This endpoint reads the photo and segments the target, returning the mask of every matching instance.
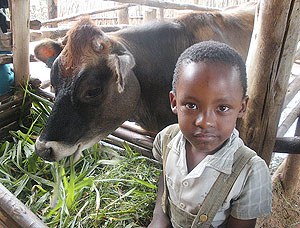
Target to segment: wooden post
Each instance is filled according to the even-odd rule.
[[[29,77],[29,28],[30,16],[29,18],[30,0],[12,0],[11,11],[12,24],[13,40],[13,64],[15,76],[15,85],[18,86],[22,85],[24,86],[27,81]]]
[[[147,8],[147,6],[144,12],[144,16],[143,21],[144,23],[147,22],[151,21],[156,20],[156,16],[157,10],[155,9]]]
[[[276,172],[275,172],[272,177],[273,186],[273,190],[275,186],[277,189],[277,183],[281,183],[282,185],[283,191],[286,197],[289,198],[293,196],[295,192],[299,187],[300,181],[299,183],[300,167],[300,154],[289,154],[282,164],[277,168]],[[300,120],[298,117],[297,128],[296,126],[295,136],[300,136]],[[298,146],[298,153],[299,151],[300,150]]]
[[[291,197],[292,196],[299,185],[300,167],[300,154],[289,154],[286,160],[285,161],[284,167],[282,170],[281,177],[283,188],[287,197]],[[300,120],[298,117],[297,128],[296,126],[295,136],[300,136]]]
[[[159,19],[160,21],[164,21],[164,9],[163,8],[159,8]]]
[[[48,19],[52,19],[57,18],[57,0],[47,0],[48,10]],[[49,25],[49,27],[57,27],[57,23],[52,23],[54,24]]]
[[[118,24],[129,24],[129,21],[128,8],[125,8],[118,11]]]
[[[287,1],[275,0],[271,1],[267,0],[262,0],[257,8],[258,11],[256,15],[253,33],[247,60],[247,71],[249,84],[248,93],[250,99],[248,105],[248,109],[239,126],[241,136],[244,140],[245,144],[253,149],[269,164],[273,150],[279,120],[281,112],[281,108],[287,89],[289,76],[290,74],[299,34],[300,20],[300,1],[288,0]]]

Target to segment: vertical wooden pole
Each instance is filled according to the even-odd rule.
[[[160,21],[164,21],[164,9],[163,8],[159,8],[159,19]]]
[[[48,19],[52,19],[57,18],[57,0],[47,0],[48,12]],[[57,27],[57,23],[52,23],[54,24],[49,25],[49,27]]]
[[[147,22],[154,20],[156,20],[156,16],[157,10],[155,9],[150,9],[146,8],[144,12],[144,17],[143,21],[144,23]]]
[[[11,11],[12,24],[13,42],[13,65],[15,76],[15,86],[25,85],[29,77],[29,34],[30,36],[29,30],[30,16],[29,12],[30,6],[30,0],[12,0]]]
[[[128,8],[124,8],[126,9],[122,9],[118,11],[118,24],[129,24],[129,19]]]
[[[275,0],[271,1],[267,0],[261,0],[255,20],[254,29],[247,59],[248,89],[248,94],[250,98],[248,105],[248,109],[239,126],[241,136],[246,144],[253,149],[269,164],[274,146],[281,109],[287,89],[290,74],[297,42],[298,42],[300,22],[300,0]]]

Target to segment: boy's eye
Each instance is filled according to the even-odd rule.
[[[217,107],[218,111],[225,112],[229,110],[229,107],[224,105],[221,105],[223,106],[219,106],[218,109]]]
[[[197,109],[197,108],[196,104],[191,103],[187,103],[185,104],[186,108],[191,109]]]

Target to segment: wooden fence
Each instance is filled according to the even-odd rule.
[[[56,18],[42,22],[42,25],[48,25],[54,23],[68,22],[81,16],[88,15],[96,16],[97,14],[96,20],[101,17],[99,14],[105,15],[109,12],[119,16],[109,20],[111,20],[115,23],[121,20],[126,21],[130,23],[129,17],[131,8],[137,8],[141,9],[141,6],[135,6],[138,4],[142,4],[152,8],[155,7],[155,14],[152,9],[152,17],[150,12],[148,16],[148,21],[158,17],[160,19],[165,19],[165,13],[166,9],[176,9],[177,11],[184,10],[212,10],[211,6],[215,7],[216,6],[221,7],[233,5],[241,3],[241,1],[222,1],[222,5],[220,5],[220,1],[212,1],[214,0],[206,1],[202,0],[169,2],[163,2],[155,0],[113,0],[120,4],[115,4],[111,1],[104,0],[102,1],[97,1],[100,7],[103,2],[107,3],[105,9],[100,8],[99,10],[91,11],[85,13],[81,13],[73,15]],[[298,104],[289,114],[281,124],[278,129],[278,140],[276,141],[275,152],[300,153],[300,150],[296,151],[296,147],[300,145],[300,139],[296,138],[281,138],[295,121],[297,119],[300,112],[300,104]],[[298,92],[300,87],[300,77],[298,76],[290,83],[288,89],[282,109],[284,109],[288,103],[292,100]],[[116,145],[120,144],[120,138],[130,141],[129,133],[124,134],[119,134],[111,136],[112,141],[116,141]],[[35,39],[32,35],[32,39],[37,40],[43,37],[51,36],[53,39],[52,31],[60,31],[56,29],[49,29],[47,35],[42,33],[35,32]],[[100,26],[106,31],[111,31],[121,29],[122,25],[116,25],[109,28],[106,26]],[[149,145],[145,146],[138,144],[142,151],[148,150],[147,155],[149,151]],[[96,8],[96,2],[88,1],[90,5],[85,5],[86,8],[88,6]],[[145,14],[141,17],[144,22],[148,12],[144,11],[136,11],[140,13],[142,12]],[[131,142],[133,146],[138,140],[134,138],[136,137],[132,135]],[[116,11],[123,11],[128,10],[122,15],[123,19],[120,16]],[[206,4],[209,6],[202,6],[194,3]],[[64,29],[60,35],[64,34],[68,29]],[[76,6],[76,0],[75,3],[75,9],[78,10]],[[65,7],[64,3],[61,8]],[[125,132],[122,129],[121,132]],[[119,139],[115,138],[119,136]],[[243,2],[248,2],[244,0]]]

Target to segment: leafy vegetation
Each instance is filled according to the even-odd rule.
[[[38,157],[34,150],[34,142],[44,125],[51,111],[52,103],[38,96],[28,90],[26,96],[32,100],[31,114],[27,117],[20,121],[20,130],[11,133],[11,140],[0,143],[0,182],[45,222],[50,227],[124,227],[128,228],[133,227],[147,226],[151,218],[155,202],[157,184],[160,171],[159,165],[153,160],[136,153],[124,142],[124,151],[118,152],[96,143],[91,149],[83,151],[81,159],[74,164],[72,157],[55,163],[47,162]]]

